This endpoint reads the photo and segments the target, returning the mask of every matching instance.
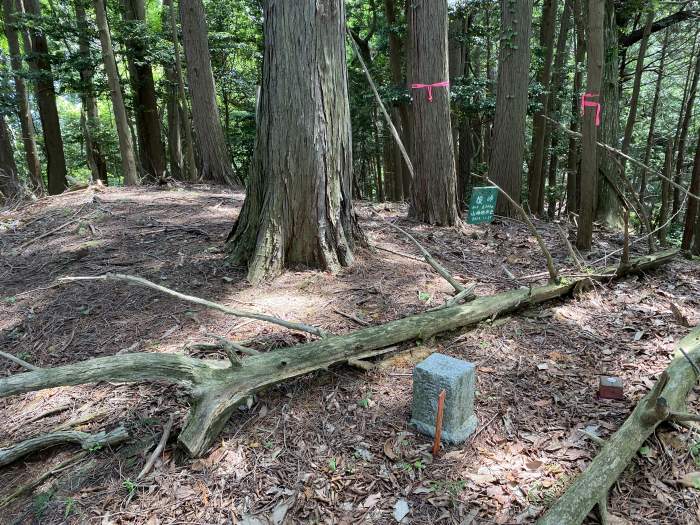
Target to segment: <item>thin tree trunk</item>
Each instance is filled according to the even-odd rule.
[[[690,249],[694,234],[696,219],[698,215],[698,202],[693,198],[688,199],[683,236],[682,238],[681,249],[686,250]],[[700,192],[700,133],[698,133],[698,142],[696,147],[692,177],[689,191],[696,195]]]
[[[130,49],[127,59],[133,97],[133,101],[140,158],[140,164],[145,172],[147,178],[154,181],[163,176],[166,168],[164,151],[161,139],[159,114],[157,104],[157,98],[151,65],[146,59],[146,51],[144,40],[146,10],[144,0],[122,0],[125,21],[129,22],[132,36],[126,43]]]
[[[264,39],[263,76],[255,151],[251,166],[250,181],[245,203],[229,237],[229,260],[236,264],[248,264],[248,280],[255,282],[278,273],[290,265],[301,264],[333,271],[351,264],[354,233],[358,233],[351,203],[352,173],[352,150],[347,82],[345,35],[346,31],[344,0],[326,1],[322,10],[315,0],[266,0],[264,6]]]
[[[5,33],[7,38],[11,65],[13,71],[18,114],[18,118],[20,122],[23,143],[30,182],[31,191],[38,195],[43,195],[45,191],[35,137],[35,131],[31,113],[29,99],[25,81],[21,73],[22,67],[22,60],[18,35],[15,27],[17,10],[13,0],[3,0],[3,13]]]
[[[5,115],[0,112],[0,202],[3,202],[3,197],[7,199],[14,199],[22,195],[22,187],[18,178],[18,172],[13,153],[12,138],[5,119]]]
[[[577,247],[582,250],[589,250],[591,246],[595,205],[594,199],[598,174],[597,165],[597,144],[596,107],[590,107],[585,110],[582,119],[582,135],[581,184],[581,206],[577,236]],[[587,70],[587,93],[601,93],[601,85],[604,66],[604,46],[603,25],[605,14],[605,0],[588,0]]]
[[[542,8],[542,14],[540,26],[539,47],[543,52],[543,63],[537,74],[537,80],[542,87],[542,91],[538,98],[540,109],[533,117],[533,132],[531,148],[532,155],[530,167],[528,173],[528,202],[531,212],[537,214],[542,214],[544,210],[544,177],[545,155],[545,142],[546,122],[544,116],[549,113],[550,87],[552,64],[554,53],[554,45],[556,10],[556,3],[552,0],[544,0]]]
[[[93,0],[96,14],[96,22],[100,38],[103,61],[109,87],[119,142],[123,176],[125,185],[138,185],[139,181],[132,139],[123,98],[106,14],[104,0]]]
[[[31,33],[31,57],[30,64],[36,74],[35,91],[42,127],[47,164],[48,186],[49,194],[54,195],[62,193],[67,187],[67,174],[62,135],[57,106],[53,75],[49,58],[49,53],[47,40],[37,27],[33,26]],[[40,0],[25,0],[24,7],[27,13],[36,17],[40,17]]]
[[[508,37],[501,42],[499,54],[497,97],[491,147],[494,154],[490,156],[489,168],[490,178],[504,190],[516,202],[520,201],[523,162],[525,145],[525,130],[528,95],[528,75],[530,60],[530,43],[533,0],[501,0],[501,32]],[[499,197],[496,212],[504,216],[517,217],[520,212],[505,199]]]
[[[374,136],[375,148],[376,183],[376,196],[378,202],[385,202],[385,198],[384,187],[382,179],[382,157],[381,150],[379,149],[382,142],[380,138],[379,131],[376,108],[376,106],[373,112],[373,124],[372,124]]]
[[[667,246],[667,238],[668,226],[666,225],[669,215],[669,209],[671,193],[670,189],[671,187],[670,182],[666,179],[670,179],[672,173],[673,153],[673,146],[671,141],[669,140],[666,148],[663,174],[664,178],[661,182],[661,206],[657,223],[657,227],[660,227],[658,234],[659,243],[663,246]]]
[[[82,88],[81,98],[83,107],[82,116],[86,147],[86,156],[92,175],[92,181],[101,181],[104,185],[108,185],[107,165],[101,146],[95,136],[95,131],[99,131],[100,123],[97,102],[94,91],[93,80],[95,68],[90,56],[90,47],[89,28],[86,17],[84,0],[75,0],[75,7],[77,26],[79,31],[78,38],[81,60],[84,65],[80,72]]]
[[[167,84],[167,102],[166,106],[167,120],[167,138],[170,175],[177,180],[183,180],[184,168],[183,164],[184,162],[182,146],[182,139],[180,118],[179,95],[177,69],[175,62],[167,64],[164,67]],[[171,16],[174,14],[171,0],[163,0],[163,6],[161,19],[164,27],[170,27]]]
[[[573,14],[576,32],[575,71],[574,75],[570,127],[571,131],[578,132],[580,120],[580,94],[582,90],[583,74],[582,70],[586,51],[586,45],[583,15],[583,0],[573,0]],[[569,139],[567,162],[567,212],[570,218],[579,212],[580,206],[580,178],[579,167],[580,159],[578,142],[572,135]]]
[[[664,38],[661,50],[661,54],[659,66],[657,72],[657,77],[655,87],[655,92],[651,110],[649,129],[645,150],[643,163],[649,166],[654,140],[654,135],[662,83],[664,72],[666,55],[668,46],[669,32],[667,29],[664,34]],[[640,176],[639,199],[642,204],[644,204],[647,186],[647,174],[646,170],[641,170]]]
[[[208,41],[208,31],[204,7],[201,0],[180,0],[180,16],[187,67],[188,84],[191,96],[193,121],[201,162],[200,174],[203,179],[221,184],[234,184],[234,176],[229,158],[216,99],[216,93]]]
[[[458,224],[459,216],[456,204],[456,173],[450,115],[449,87],[412,89],[412,144],[411,152],[414,170],[414,178],[409,215],[424,223],[448,226]],[[448,60],[448,15],[447,0],[418,3],[407,2],[408,52],[408,77],[409,85],[421,84],[426,85],[448,81],[449,77]]]

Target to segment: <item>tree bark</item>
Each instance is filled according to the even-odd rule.
[[[38,28],[34,27],[30,32],[32,49],[30,64],[36,74],[35,91],[42,127],[47,164],[48,186],[49,194],[54,195],[62,193],[67,187],[66,168],[62,135],[56,101],[56,96],[47,40]],[[35,17],[40,17],[40,0],[24,0],[25,11]]]
[[[3,198],[10,199],[14,199],[22,195],[23,191],[18,176],[17,168],[14,157],[11,135],[5,119],[5,115],[0,112],[0,202]]]
[[[216,93],[208,41],[208,31],[205,12],[202,0],[180,0],[180,16],[187,67],[187,73],[192,109],[193,124],[200,156],[200,178],[222,184],[234,185],[234,176],[228,153],[216,99]]]
[[[598,177],[597,160],[597,144],[596,107],[590,107],[585,109],[582,119],[582,130],[581,189],[581,205],[577,236],[577,247],[582,250],[589,250],[592,242],[593,220],[595,212],[595,204],[596,182]],[[605,0],[588,0],[587,70],[587,84],[586,93],[601,94],[601,84],[604,66],[604,46],[603,25],[605,14]],[[602,104],[601,96],[592,98]]]
[[[665,223],[668,221],[671,192],[671,186],[669,180],[672,175],[673,151],[672,141],[668,141],[665,154],[664,168],[663,173],[665,177],[661,182],[661,205],[657,225],[660,228],[658,234],[659,241],[662,246],[667,246],[667,237],[668,227]]]
[[[14,0],[3,0],[3,13],[5,33],[7,39],[11,65],[14,75],[14,80],[18,113],[18,118],[20,122],[22,137],[29,176],[30,185],[32,192],[40,196],[44,194],[45,190],[35,137],[35,130],[32,118],[28,94],[24,78],[22,74],[22,60],[18,34],[15,24],[17,23],[16,16],[18,12]]]
[[[574,74],[570,126],[571,132],[578,132],[580,121],[580,93],[582,92],[583,74],[582,70],[586,52],[585,26],[583,18],[583,0],[573,0],[573,14],[576,32],[575,70]],[[574,136],[570,136],[569,140],[567,160],[567,212],[570,218],[579,212],[580,206],[580,185],[581,179],[579,170],[580,156],[580,151],[578,142]]]
[[[352,263],[353,233],[356,226],[351,201],[352,173],[352,151],[345,53],[345,12],[343,0],[333,0],[320,5],[314,0],[266,0],[265,5],[263,76],[255,153],[252,161],[247,195],[241,213],[228,239],[229,260],[236,264],[248,264],[248,280],[255,282],[277,274],[289,265],[300,264],[334,271]]]
[[[129,126],[114,54],[105,8],[104,0],[94,0],[94,5],[96,16],[96,22],[99,34],[102,52],[102,56],[109,87],[118,136],[123,176],[125,185],[138,185],[139,181],[131,133]]]
[[[531,212],[535,214],[542,214],[544,210],[544,179],[546,122],[544,116],[549,113],[551,71],[554,53],[554,45],[556,10],[556,3],[552,0],[544,0],[540,25],[539,47],[543,52],[543,59],[541,67],[537,73],[537,80],[542,90],[538,98],[539,110],[533,117],[533,132],[531,148],[531,161],[528,173],[528,202]]]
[[[131,27],[130,35],[135,35],[126,42],[129,49],[127,59],[132,92],[141,167],[144,171],[147,178],[154,182],[164,175],[166,167],[164,150],[161,139],[160,127],[160,120],[157,104],[157,98],[151,65],[146,58],[147,52],[143,38],[145,34],[145,21],[146,13],[144,0],[122,0],[124,19]]]
[[[693,198],[688,199],[683,236],[682,239],[681,248],[685,250],[690,249],[694,234],[696,219],[698,215],[698,202]],[[700,193],[700,132],[698,135],[698,142],[696,147],[692,177],[689,191],[694,194]]]
[[[489,165],[489,177],[508,193],[513,200],[520,202],[522,171],[525,143],[525,129],[528,98],[528,75],[530,60],[530,43],[533,0],[501,0],[501,30],[503,37],[500,47],[499,56],[497,97],[491,144],[492,152],[497,153],[490,156]],[[496,213],[509,217],[517,217],[520,212],[505,199],[499,197],[496,209]]]
[[[697,16],[696,12],[682,10],[656,21],[654,21],[651,27],[651,33],[663,30],[670,26],[683,21],[691,19]],[[638,29],[627,35],[622,36],[619,41],[619,44],[624,47],[629,47],[643,38],[644,29]]]
[[[409,215],[424,223],[445,226],[455,225],[460,221],[456,203],[456,172],[450,116],[450,98],[449,87],[412,89],[412,143],[411,152],[414,171],[414,176]],[[409,85],[421,84],[428,85],[449,80],[448,56],[448,15],[447,0],[435,0],[421,3],[407,2],[406,6],[408,35],[408,65],[407,74]]]
[[[82,126],[85,138],[86,153],[87,161],[91,171],[93,181],[101,181],[104,185],[108,185],[107,164],[100,143],[95,137],[95,132],[99,130],[100,125],[97,101],[94,90],[93,80],[95,68],[90,55],[90,32],[86,17],[84,0],[74,0],[78,32],[79,51],[83,67],[80,71],[81,83],[81,98],[83,109],[81,114]]]
[[[185,180],[185,173],[184,158],[182,144],[182,128],[180,120],[180,109],[179,86],[178,72],[176,64],[174,60],[173,63],[166,64],[164,67],[167,84],[167,103],[166,107],[167,115],[167,138],[170,175],[177,180]],[[172,19],[175,17],[175,12],[172,4],[172,0],[163,0],[163,4],[161,20],[164,28],[170,28]],[[175,46],[177,46],[177,40],[175,40]],[[172,34],[169,30],[167,34]]]

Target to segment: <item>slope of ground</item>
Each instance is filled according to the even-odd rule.
[[[397,501],[405,499],[410,511],[401,523],[531,523],[595,455],[595,447],[578,430],[586,429],[603,437],[615,431],[669,360],[672,345],[700,320],[700,266],[680,258],[656,273],[596,288],[581,297],[539,307],[433,341],[422,341],[368,373],[340,367],[271,388],[233,416],[211,453],[196,462],[179,457],[170,445],[150,476],[138,483],[134,480],[172,413],[178,430],[188,402],[174,386],[102,384],[47,390],[0,400],[0,447],[62,426],[91,431],[126,425],[132,441],[114,450],[98,450],[48,479],[32,494],[1,510],[3,523],[329,523],[393,523]],[[356,329],[358,322],[376,324],[434,307],[450,297],[451,288],[424,263],[397,254],[418,255],[412,245],[370,214],[370,204],[358,204],[358,213],[373,250],[359,249],[356,265],[337,275],[299,269],[255,289],[245,282],[245,269],[227,267],[222,246],[245,196],[218,187],[196,187],[87,190],[44,199],[21,209],[0,211],[0,348],[36,365],[50,367],[95,357],[135,351],[177,352],[216,357],[193,349],[193,342],[215,342],[206,334],[216,333],[267,351],[304,340],[304,336],[269,325],[234,318],[140,288],[114,283],[55,284],[58,277],[119,272],[141,276],[182,292],[311,324],[339,333]],[[485,295],[545,279],[543,257],[523,224],[511,220],[457,230],[432,228],[405,220],[405,209],[395,205],[376,205],[372,208],[411,231],[450,271]],[[698,493],[677,482],[700,463],[700,436],[677,428],[661,427],[612,491],[610,511],[637,524],[698,523],[700,516]],[[437,459],[430,456],[431,442],[408,427],[413,364],[435,350],[475,362],[478,368],[477,433],[463,446],[449,447]],[[75,455],[76,447],[57,447],[0,470],[0,499]],[[597,401],[597,378],[604,373],[625,378],[625,401]],[[600,231],[589,262],[614,263],[621,236]],[[537,223],[559,266],[572,266],[556,225]],[[19,373],[21,368],[2,360],[0,375]],[[690,396],[690,410],[700,410],[697,388]]]

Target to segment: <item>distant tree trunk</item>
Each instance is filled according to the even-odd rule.
[[[530,60],[530,45],[532,10],[532,0],[501,0],[501,32],[507,36],[501,43],[499,54],[498,81],[496,105],[491,148],[494,154],[490,156],[489,168],[490,178],[508,193],[516,202],[520,201],[521,184],[525,142],[525,130],[528,95],[528,75]],[[515,218],[520,213],[505,199],[500,196],[496,209],[497,214]]]
[[[11,64],[14,74],[15,89],[18,113],[29,176],[31,190],[38,195],[43,195],[45,191],[35,137],[35,133],[25,81],[21,73],[22,67],[22,60],[18,35],[15,27],[17,10],[14,4],[14,0],[3,0],[3,13],[5,33],[7,38]]]
[[[496,95],[496,75],[493,64],[494,46],[491,32],[486,30],[486,45],[485,70],[487,89],[488,95]],[[481,161],[490,165],[493,137],[493,130],[494,118],[487,118],[483,127],[483,147],[481,153]],[[489,27],[492,13],[491,4],[487,4],[486,9],[486,23]],[[501,8],[507,4],[501,0]],[[531,30],[531,15],[530,13],[530,32]]]
[[[696,221],[698,214],[698,201],[692,198],[688,198],[684,229],[681,246],[681,249],[686,250],[691,249],[691,243],[693,239]],[[698,142],[696,147],[692,177],[689,191],[697,196],[700,191],[700,131],[698,134]]]
[[[234,184],[234,176],[229,158],[216,99],[216,93],[208,41],[208,31],[204,7],[201,0],[180,0],[180,16],[182,28],[183,43],[186,58],[188,83],[191,96],[193,123],[200,155],[201,166],[200,175],[203,179],[221,184]]]
[[[32,47],[32,58],[30,62],[32,69],[36,72],[35,94],[39,110],[44,140],[44,145],[47,161],[48,188],[49,194],[54,195],[62,193],[67,188],[66,167],[62,136],[56,100],[53,75],[49,58],[49,51],[46,37],[34,26],[31,31]],[[40,17],[40,0],[25,0],[24,5],[26,12],[36,17]]]
[[[601,142],[617,147],[620,136],[619,123],[619,52],[618,43],[619,35],[615,15],[614,0],[605,0],[604,37],[604,66],[603,77],[599,101],[602,105],[602,123],[600,128]],[[604,173],[608,175],[610,179],[615,180],[614,176],[619,170],[618,165],[608,154],[599,156],[597,190],[594,200],[594,212],[598,220],[610,227],[622,227],[622,217],[621,206],[615,189],[611,187]]]
[[[129,48],[127,59],[132,91],[141,166],[149,180],[155,181],[164,174],[166,168],[164,151],[161,139],[160,126],[160,120],[157,104],[157,98],[151,65],[146,58],[146,50],[142,35],[146,14],[145,4],[144,0],[122,0],[125,20],[131,23],[132,37],[125,43]]]
[[[457,186],[456,197],[456,203],[458,211],[462,211],[466,205],[465,200],[466,191],[471,171],[471,135],[470,120],[463,110],[459,111],[453,111],[452,119],[453,145],[455,149]],[[466,39],[470,30],[473,14],[467,15],[465,8],[459,8],[454,20],[450,22],[449,59],[450,81],[455,82],[459,79],[468,77],[470,48]]]
[[[549,117],[554,120],[559,121],[562,105],[562,98],[559,93],[563,82],[565,73],[564,68],[568,54],[568,36],[571,25],[572,15],[572,0],[566,0],[563,8],[556,48],[556,57],[554,61],[548,106]],[[560,136],[560,132],[550,122],[545,122],[545,135],[544,150],[545,154],[551,148],[552,152],[550,156],[547,173],[549,189],[547,214],[550,219],[555,218],[556,196],[555,190],[556,186],[559,156],[557,152]]]
[[[379,149],[382,142],[380,138],[377,113],[375,108],[373,112],[373,130],[375,146],[376,185],[376,196],[378,202],[385,202],[384,183],[383,185],[382,169],[383,165],[382,160],[382,150]]]
[[[664,72],[666,55],[668,46],[669,32],[667,29],[664,33],[664,38],[661,50],[660,62],[657,71],[657,77],[655,87],[654,97],[651,109],[649,130],[645,148],[643,163],[648,166],[651,156],[654,140],[654,135],[662,83]],[[643,205],[645,200],[647,181],[647,174],[646,170],[640,170],[639,200]]]
[[[449,87],[437,87],[432,89],[432,102],[430,88],[412,89],[412,134],[413,144],[411,150],[415,178],[413,185],[409,214],[421,222],[444,226],[456,225],[459,220],[459,214],[456,205],[456,173],[450,115]],[[448,59],[448,15],[447,0],[436,0],[431,2],[407,3],[408,51],[408,84],[432,84],[449,80]]]
[[[544,210],[544,176],[545,154],[545,140],[546,122],[544,116],[548,114],[548,108],[550,97],[549,93],[554,49],[554,45],[556,10],[556,3],[552,0],[543,0],[540,29],[539,46],[543,53],[543,59],[541,67],[537,73],[537,79],[543,90],[537,99],[541,109],[533,116],[533,132],[531,148],[532,156],[528,174],[528,202],[532,213],[542,214]]]
[[[667,235],[668,227],[665,223],[668,221],[671,192],[670,190],[671,186],[667,179],[670,179],[672,174],[673,152],[673,143],[669,140],[666,147],[663,173],[665,177],[661,183],[661,205],[657,224],[657,228],[659,228],[658,237],[660,243],[663,247],[667,245]]]
[[[698,215],[695,227],[695,232],[694,241],[691,248],[691,253],[696,256],[700,256],[700,213]]]
[[[582,119],[582,133],[581,186],[581,206],[578,224],[577,241],[577,247],[582,250],[587,250],[591,249],[595,204],[594,199],[598,174],[597,165],[597,145],[596,108],[590,107],[584,111]],[[604,38],[603,23],[605,15],[605,0],[588,0],[587,68],[587,93],[600,93],[601,84],[604,66]]]
[[[96,14],[96,22],[99,34],[105,71],[109,87],[119,142],[123,176],[125,185],[138,185],[139,181],[131,133],[130,131],[114,54],[105,8],[104,0],[93,0]]]
[[[93,181],[101,181],[104,185],[108,185],[107,165],[100,144],[94,136],[100,125],[98,108],[93,86],[94,68],[90,55],[90,45],[89,28],[86,17],[84,0],[75,0],[75,8],[78,31],[79,52],[83,66],[80,71],[81,81],[81,99],[83,107],[81,119],[85,140],[87,161],[91,171]]]
[[[10,132],[5,119],[5,115],[0,113],[0,203],[4,198],[9,199],[14,199],[22,194],[22,187],[18,178],[18,172],[13,153],[12,140]]]
[[[345,35],[345,9],[343,0],[328,0],[320,8],[316,0],[266,0],[264,4],[264,46],[262,84],[255,152],[251,164],[250,179],[245,204],[228,240],[229,260],[235,264],[248,264],[248,280],[255,282],[278,273],[289,265],[301,264],[333,271],[352,263],[353,231],[356,226],[351,203],[352,173],[352,150],[347,82]]]
[[[586,0],[573,0],[573,13],[576,31],[575,70],[573,84],[570,129],[575,132],[579,131],[580,115],[580,96],[583,78],[582,69],[586,51],[586,45],[582,2]],[[570,218],[579,212],[580,206],[580,180],[579,165],[580,159],[579,150],[579,144],[576,138],[570,136],[569,141],[567,161],[567,212]]]

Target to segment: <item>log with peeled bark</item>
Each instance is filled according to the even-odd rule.
[[[537,523],[537,525],[576,525],[581,523],[596,504],[606,501],[608,491],[646,440],[662,422],[669,420],[680,421],[693,419],[692,415],[683,414],[688,393],[698,381],[697,367],[700,363],[700,327],[696,327],[691,333],[679,342],[676,348],[676,356],[662,374],[654,387],[637,405],[633,412],[618,431],[610,437],[588,467]],[[606,508],[601,508],[601,514],[607,513]]]
[[[101,381],[159,381],[179,385],[188,391],[192,400],[191,409],[184,427],[178,438],[180,446],[192,456],[197,457],[205,453],[218,435],[236,406],[258,390],[285,380],[352,360],[363,359],[393,351],[392,345],[416,339],[428,339],[441,333],[474,325],[481,321],[568,294],[592,278],[613,279],[620,276],[613,267],[596,277],[589,276],[531,288],[522,288],[476,299],[470,303],[422,313],[376,326],[367,327],[345,335],[330,336],[323,339],[271,352],[248,356],[239,363],[232,363],[227,360],[207,361],[174,354],[139,353],[97,358],[75,364],[23,373],[0,379],[0,398],[52,387],[83,384]],[[678,251],[672,250],[633,260],[624,272],[629,273],[649,271],[671,260]]]

